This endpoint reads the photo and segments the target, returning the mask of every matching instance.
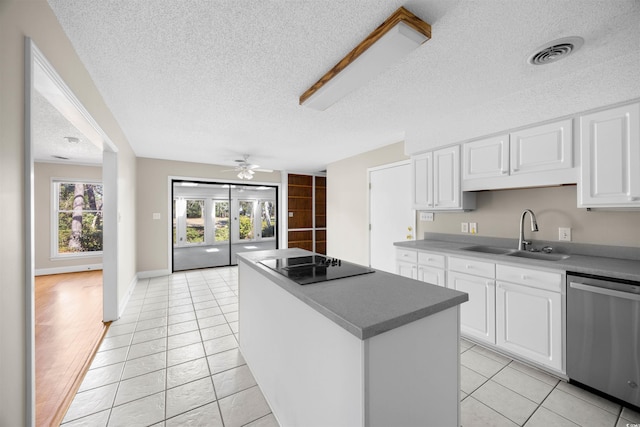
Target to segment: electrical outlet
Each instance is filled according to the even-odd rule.
[[[559,227],[559,238],[558,236],[559,241],[571,241],[571,228],[567,227]]]
[[[420,220],[423,221],[434,221],[434,216],[433,212],[420,212]]]
[[[477,234],[478,232],[478,230],[477,223],[473,222],[469,224],[469,228],[470,228],[469,232],[472,234]]]
[[[461,232],[464,233],[468,233],[469,231],[469,224],[465,222],[462,222],[461,225]]]
[[[161,214],[159,213],[153,213],[153,218],[154,220],[158,220],[161,219]]]

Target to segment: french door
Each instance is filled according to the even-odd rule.
[[[277,229],[277,187],[260,185],[243,185],[178,181],[174,181],[172,186],[173,212],[172,232],[173,236],[173,271],[222,266],[236,265],[236,253],[278,248]]]

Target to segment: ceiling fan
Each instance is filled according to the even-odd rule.
[[[260,165],[250,163],[248,159],[249,159],[249,155],[243,155],[243,159],[239,159],[235,160],[237,166],[233,169],[227,171],[234,171],[238,172],[237,177],[241,179],[245,179],[250,180],[253,178],[255,171],[270,172],[273,170],[259,169]]]

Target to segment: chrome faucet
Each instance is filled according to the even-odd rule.
[[[535,215],[532,210],[526,209],[522,212],[520,223],[519,237],[518,250],[526,250],[527,245],[531,244],[531,241],[524,240],[524,222],[526,214],[529,213],[531,218],[531,232],[538,232],[538,227]]]

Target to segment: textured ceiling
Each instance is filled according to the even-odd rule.
[[[102,150],[89,141],[82,132],[75,127],[42,95],[37,91],[33,91],[31,107],[31,121],[35,124],[32,135],[33,147],[33,156],[35,161],[53,163],[68,163],[67,161],[56,156],[64,157],[74,164],[95,164],[100,165],[102,161]],[[77,138],[77,142],[70,142],[66,137]]]
[[[162,0],[144,1],[122,0],[48,0],[52,8],[138,156],[231,165],[244,153],[263,168],[308,171],[323,170],[328,163],[406,139],[408,152],[419,151],[433,141],[455,142],[640,96],[640,2],[636,0],[407,0],[318,0],[314,1]],[[401,5],[432,25],[433,39],[327,110],[318,112],[298,105],[300,95]],[[545,66],[530,66],[524,61],[533,50],[551,40],[574,35],[585,38],[585,46],[567,59]]]

